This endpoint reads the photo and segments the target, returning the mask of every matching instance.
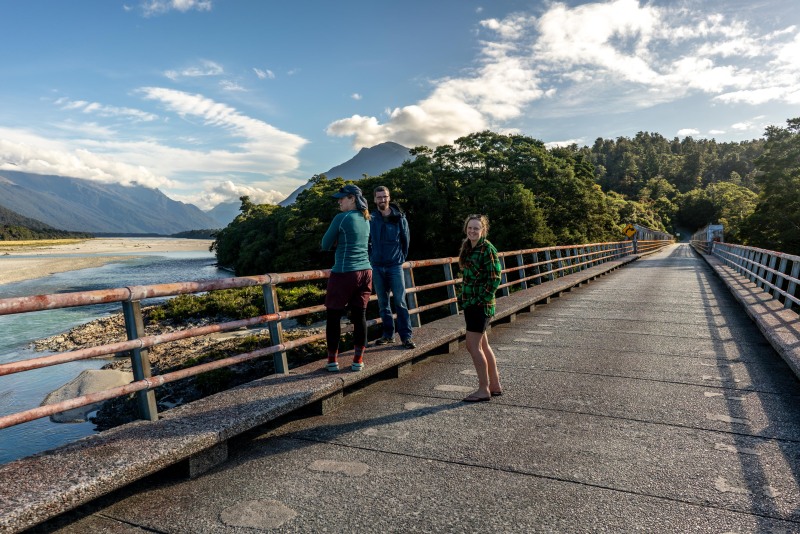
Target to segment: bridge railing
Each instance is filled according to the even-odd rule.
[[[775,299],[783,303],[785,308],[790,309],[794,306],[800,306],[800,257],[780,252],[722,242],[710,242],[704,247],[697,247],[704,252],[717,257],[724,263],[771,295]]]
[[[289,373],[286,351],[325,339],[325,334],[311,334],[289,341],[284,340],[281,323],[285,320],[324,311],[324,304],[289,310],[279,310],[276,288],[279,284],[319,281],[329,278],[330,269],[300,272],[280,273],[212,280],[128,287],[80,292],[19,297],[0,299],[0,315],[33,313],[45,310],[119,302],[124,316],[127,341],[106,344],[0,364],[0,376],[91,358],[127,353],[131,357],[134,380],[129,384],[14,413],[0,417],[0,429],[123,396],[136,394],[141,419],[154,420],[158,418],[154,389],[162,385],[210,371],[273,355],[275,373]],[[143,300],[261,285],[264,297],[266,314],[245,319],[201,326],[155,335],[145,335],[141,306]],[[633,244],[629,241],[621,241],[500,252],[503,266],[500,297],[533,284],[541,284],[596,265],[633,254]],[[158,375],[152,375],[148,355],[148,348],[168,342],[266,324],[269,328],[270,346],[256,350]],[[452,315],[459,313],[455,286],[462,281],[454,275],[453,264],[457,264],[457,257],[408,261],[403,265],[406,283],[408,304],[414,326],[420,326],[422,312],[439,308]],[[437,266],[443,267],[443,279],[421,285],[414,284],[415,272]],[[419,303],[419,295],[437,289],[446,288],[445,298],[433,296],[424,304]],[[652,251],[667,245],[672,240],[646,241],[647,250]],[[380,324],[380,318],[368,320],[368,326]],[[420,279],[432,279],[432,273],[426,272]]]

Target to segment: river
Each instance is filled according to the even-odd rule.
[[[135,258],[99,267],[61,273],[42,278],[0,286],[0,295],[4,298],[18,296],[57,293],[230,277],[232,273],[216,268],[214,254],[204,251],[194,252],[137,252]],[[44,311],[19,315],[0,316],[0,364],[43,355],[28,348],[32,341],[60,333],[80,324],[121,311],[121,305],[116,303],[86,307]],[[37,407],[48,393],[64,385],[86,369],[98,369],[107,363],[109,359],[90,359],[0,377],[0,416]],[[0,430],[0,464],[56,447],[94,433],[94,425],[90,423],[52,423],[48,417]]]

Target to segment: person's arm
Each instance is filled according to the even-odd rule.
[[[410,231],[408,223],[406,217],[401,217],[401,228],[400,243],[402,255],[404,262],[407,257],[409,249],[410,241]]]
[[[337,244],[339,231],[341,224],[343,213],[338,213],[335,217],[322,238],[321,247],[322,251],[330,251],[335,249]]]
[[[500,284],[501,280],[501,263],[495,247],[489,243],[485,243],[484,249],[480,257],[481,286],[482,290],[479,299],[485,303],[491,303]]]

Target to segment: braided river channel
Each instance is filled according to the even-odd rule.
[[[26,281],[0,285],[0,298],[81,291],[231,277],[232,273],[217,268],[214,255],[205,251],[159,252],[131,254],[131,259],[99,267],[61,273]],[[120,302],[76,308],[69,308],[14,315],[0,316],[0,364],[44,355],[33,350],[31,345],[33,341],[57,334],[84,323],[122,311]],[[0,377],[0,416],[35,408],[41,404],[47,394],[72,380],[86,369],[99,369],[111,360],[98,358],[68,363]],[[48,417],[0,430],[0,464],[53,448],[96,432],[92,423],[52,423]],[[152,304],[156,301],[144,301],[143,305]]]

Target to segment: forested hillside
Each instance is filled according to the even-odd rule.
[[[568,147],[547,149],[541,141],[521,135],[503,135],[487,131],[457,139],[454,144],[435,148],[419,147],[412,150],[414,159],[381,175],[357,181],[372,205],[372,189],[380,184],[390,187],[393,198],[407,213],[412,232],[410,259],[455,256],[461,240],[463,219],[470,213],[487,213],[491,222],[490,239],[502,250],[614,240],[622,239],[621,228],[630,222],[673,233],[679,228],[690,232],[709,223],[723,223],[728,241],[800,253],[800,119],[793,119],[786,128],[770,127],[762,139],[738,143],[719,143],[713,140],[667,139],[658,134],[640,133],[633,138],[597,139],[592,147]],[[329,268],[333,261],[329,253],[319,253],[319,241],[338,208],[330,195],[345,183],[342,179],[316,175],[310,188],[302,192],[292,206],[255,205],[244,196],[239,216],[218,234],[214,245],[219,263],[234,268],[239,275],[269,272]]]
[[[0,206],[0,241],[8,241],[71,238],[76,237],[90,237],[90,234],[69,232],[56,229],[40,221],[26,217],[6,208]]]

